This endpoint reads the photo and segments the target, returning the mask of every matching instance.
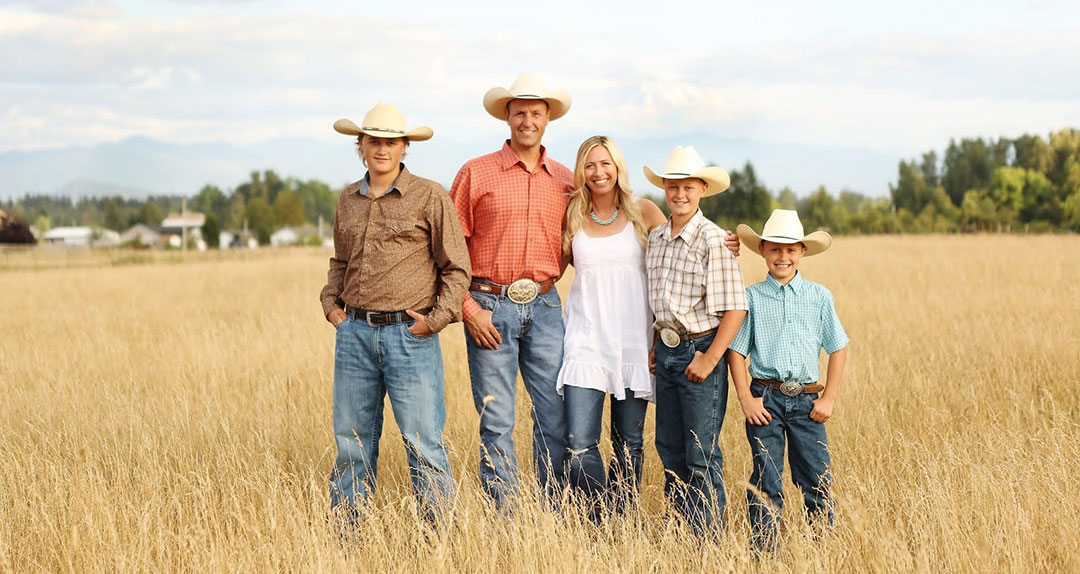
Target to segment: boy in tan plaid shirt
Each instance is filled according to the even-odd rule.
[[[646,258],[650,302],[661,344],[655,342],[649,360],[656,376],[656,447],[665,469],[665,493],[675,510],[681,514],[698,534],[715,533],[714,527],[722,527],[726,498],[722,477],[723,460],[718,441],[727,403],[727,371],[724,355],[746,314],[747,305],[741,272],[733,255],[725,246],[725,233],[698,210],[700,198],[725,191],[730,183],[728,174],[720,168],[708,167],[692,147],[675,147],[661,175],[644,168],[647,179],[665,191],[665,200],[672,213],[669,221],[650,232]]]

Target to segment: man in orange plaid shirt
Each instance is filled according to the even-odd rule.
[[[470,160],[460,169],[450,191],[461,221],[475,276],[463,306],[470,373],[474,402],[480,416],[481,478],[484,489],[500,508],[518,495],[518,470],[512,435],[515,420],[516,378],[519,369],[533,404],[533,458],[542,492],[555,495],[563,484],[566,453],[566,426],[562,399],[556,391],[556,381],[561,363],[564,329],[560,296],[553,287],[562,272],[561,231],[573,175],[569,169],[549,158],[541,142],[547,123],[566,114],[572,100],[565,90],[548,91],[539,77],[523,73],[509,89],[493,88],[483,98],[487,112],[510,126],[510,136],[499,151]]]

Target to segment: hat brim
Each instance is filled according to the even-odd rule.
[[[805,256],[812,256],[824,252],[831,246],[832,240],[831,235],[823,231],[815,231],[801,238],[767,236],[763,237],[758,234],[746,224],[739,224],[736,229],[736,233],[742,245],[761,256],[760,245],[762,240],[784,244],[803,243],[806,247]]]
[[[433,130],[425,126],[418,127],[406,132],[402,132],[382,130],[360,127],[350,120],[342,118],[336,121],[333,125],[334,130],[345,135],[357,136],[363,133],[373,137],[386,138],[399,138],[403,137],[410,141],[424,141],[430,139],[433,135]]]
[[[706,182],[708,187],[702,197],[706,197],[718,194],[727,190],[730,186],[730,176],[726,171],[718,167],[707,167],[693,174],[688,175],[682,174],[657,174],[645,165],[643,170],[647,180],[660,189],[665,189],[664,179],[682,179],[697,178]]]
[[[507,105],[512,99],[535,100],[542,100],[548,103],[549,111],[549,121],[557,120],[567,113],[571,105],[571,95],[565,90],[556,90],[544,97],[523,95],[514,95],[504,88],[498,87],[489,90],[485,95],[483,101],[484,108],[490,115],[502,121],[507,121]]]

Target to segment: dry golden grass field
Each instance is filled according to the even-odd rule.
[[[0,253],[0,570],[8,572],[246,571],[679,572],[886,572],[1080,572],[1080,236],[839,237],[830,253],[804,260],[805,276],[830,287],[852,342],[840,400],[829,427],[836,482],[837,526],[817,541],[801,526],[798,498],[789,497],[783,551],[774,559],[755,564],[748,552],[744,494],[750,457],[733,389],[723,433],[728,528],[718,542],[701,542],[665,519],[661,466],[653,448],[650,409],[642,512],[596,529],[571,511],[558,515],[543,511],[528,498],[511,520],[490,513],[478,486],[477,417],[471,402],[461,325],[453,325],[443,336],[447,378],[447,439],[460,492],[451,527],[432,537],[415,517],[401,440],[392,422],[384,430],[376,511],[359,538],[342,541],[327,525],[327,478],[334,455],[330,416],[333,330],[322,318],[317,295],[325,279],[328,253],[317,249],[222,254]],[[764,266],[755,254],[740,257],[748,283],[764,278]],[[529,460],[528,423],[516,427],[519,457]],[[528,421],[528,406],[521,392],[517,420]]]

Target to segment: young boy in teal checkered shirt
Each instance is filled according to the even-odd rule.
[[[847,351],[848,338],[836,314],[832,296],[827,288],[804,279],[798,269],[801,258],[824,252],[831,244],[831,237],[821,230],[805,236],[796,211],[774,210],[760,236],[746,225],[738,225],[738,236],[746,247],[764,257],[769,273],[765,280],[747,288],[748,313],[727,352],[733,382],[746,420],[746,431],[753,457],[753,469],[747,494],[752,544],[756,551],[775,552],[779,542],[778,518],[783,505],[782,490],[783,459],[786,442],[792,479],[802,492],[808,521],[821,520],[831,526],[833,517],[829,488],[832,482],[829,452],[824,423],[830,419],[838,393]],[[821,348],[829,355],[825,392],[819,381],[818,359]],[[746,359],[749,355],[752,381],[748,385]]]

